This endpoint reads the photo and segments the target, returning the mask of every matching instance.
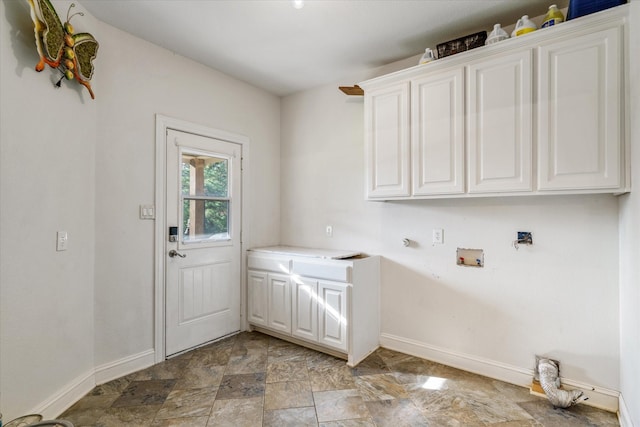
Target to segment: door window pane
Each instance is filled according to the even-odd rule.
[[[181,169],[182,227],[182,243],[198,243],[212,242],[231,239],[230,218],[231,200],[229,196],[229,159],[212,155],[183,152],[181,156]]]
[[[183,242],[189,242],[205,240],[227,240],[230,238],[229,227],[229,201],[184,199],[183,204]]]
[[[228,159],[186,153],[182,153],[182,194],[186,196],[203,196],[224,198],[228,197]]]

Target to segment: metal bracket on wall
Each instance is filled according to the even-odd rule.
[[[517,233],[517,238],[513,243],[514,248],[517,250],[519,249],[519,245],[523,244],[526,245],[533,245],[532,234],[531,232],[524,232],[520,231],[518,232]]]

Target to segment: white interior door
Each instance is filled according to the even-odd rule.
[[[183,351],[240,330],[241,254],[240,238],[241,214],[241,145],[216,139],[168,129],[166,141],[166,232],[165,293],[166,297],[165,314],[165,339],[167,356]]]

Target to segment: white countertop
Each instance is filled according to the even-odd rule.
[[[354,251],[327,249],[309,248],[289,246],[272,246],[268,247],[262,247],[249,249],[254,252],[260,252],[278,254],[307,257],[329,259],[341,259],[353,257],[361,254],[362,252]]]

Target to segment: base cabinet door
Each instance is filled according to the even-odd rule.
[[[348,284],[331,282],[319,281],[318,287],[319,332],[318,343],[347,352],[348,345],[347,330],[348,308]]]
[[[286,333],[291,335],[291,289],[289,276],[278,274],[267,274],[268,288],[268,327],[274,330]]]
[[[292,285],[292,335],[301,338],[313,341],[318,341],[318,314],[317,281],[305,279],[295,279]]]
[[[267,273],[258,271],[248,270],[248,314],[249,322],[257,325],[266,326],[268,325],[268,300]]]
[[[539,154],[539,181],[538,186],[540,190],[558,190],[616,188],[621,186],[621,140],[624,136],[621,131],[621,71],[622,63],[620,33],[618,27],[577,38],[542,46],[540,50],[540,70],[538,116]]]

